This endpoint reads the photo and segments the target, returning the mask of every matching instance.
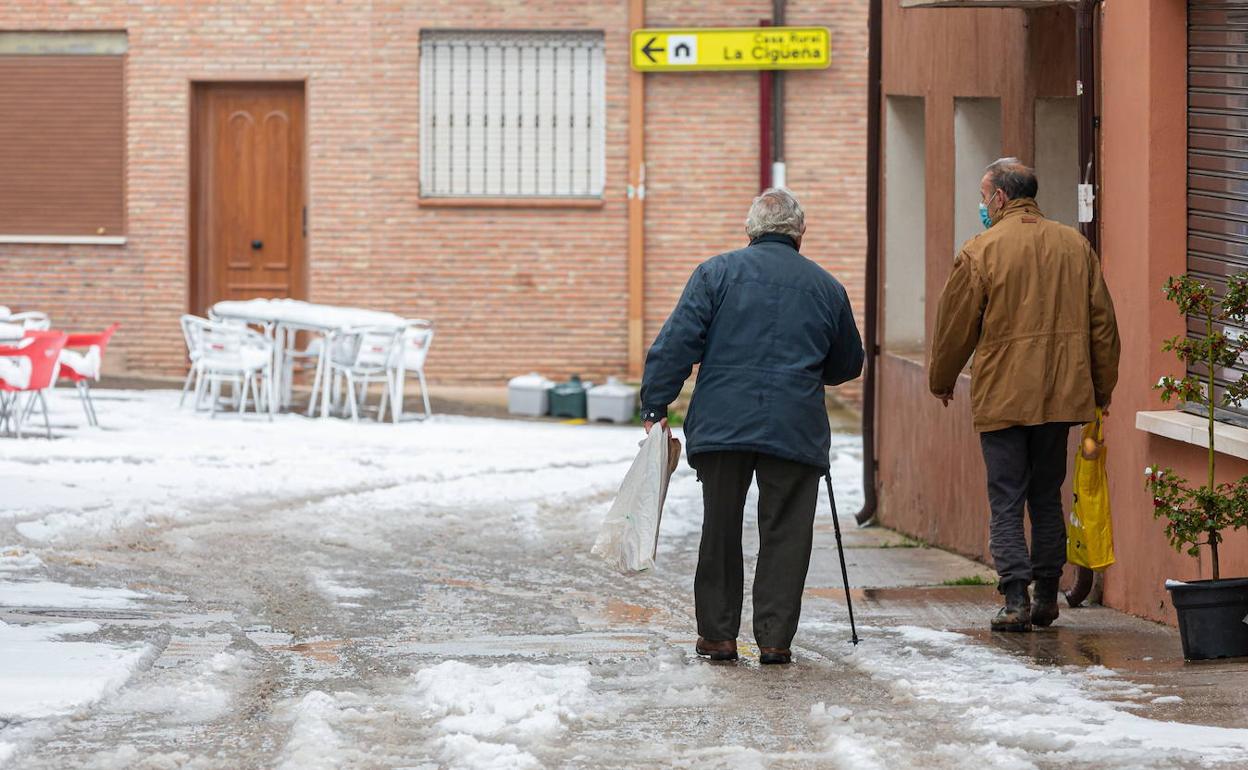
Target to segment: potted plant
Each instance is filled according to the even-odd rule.
[[[1201,408],[1208,420],[1207,480],[1197,487],[1170,470],[1153,466],[1146,469],[1147,485],[1153,496],[1154,517],[1167,519],[1165,531],[1174,549],[1198,557],[1202,547],[1209,550],[1212,580],[1166,582],[1176,609],[1185,659],[1192,660],[1248,656],[1248,578],[1222,579],[1218,551],[1226,532],[1248,526],[1248,476],[1229,483],[1216,484],[1214,372],[1235,366],[1248,349],[1248,334],[1229,334],[1218,326],[1225,324],[1248,329],[1248,272],[1230,279],[1225,297],[1219,300],[1209,286],[1187,275],[1170,278],[1164,292],[1185,317],[1203,320],[1203,336],[1182,335],[1166,341],[1164,347],[1187,365],[1186,370],[1201,372],[1180,377],[1163,377],[1156,386],[1165,402],[1175,399]],[[1235,407],[1248,398],[1248,374],[1228,384],[1221,404]]]

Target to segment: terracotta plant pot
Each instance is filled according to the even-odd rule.
[[[1248,657],[1248,578],[1183,582],[1168,581],[1166,585],[1177,613],[1184,657],[1188,660],[1204,660],[1237,657]]]

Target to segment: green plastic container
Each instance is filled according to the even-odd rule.
[[[573,375],[568,382],[556,384],[551,390],[549,398],[550,412],[552,416],[580,419],[587,419],[587,385],[581,381],[578,375]]]

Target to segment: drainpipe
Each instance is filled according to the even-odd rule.
[[[772,160],[771,185],[777,187],[787,187],[787,169],[785,159],[785,83],[783,71],[774,71],[772,75]],[[776,26],[782,27],[786,25],[786,0],[773,0],[773,10],[772,23]]]
[[[865,336],[866,355],[862,420],[864,508],[855,515],[858,526],[869,526],[874,520],[878,510],[876,439],[877,368],[880,349],[878,342],[879,284],[879,209],[881,137],[882,25],[882,0],[869,0],[869,36],[866,194],[866,215]]]
[[[760,162],[759,179],[759,189],[760,193],[772,186],[773,141],[772,130],[774,121],[773,98],[774,72],[766,70],[759,71],[759,158]],[[763,19],[758,22],[760,27],[771,26],[771,20]]]
[[[1077,10],[1076,37],[1076,50],[1078,65],[1078,81],[1077,85],[1079,134],[1078,139],[1078,150],[1083,182],[1079,190],[1079,227],[1081,232],[1089,241],[1093,249],[1099,252],[1099,219],[1096,215],[1095,199],[1099,191],[1097,187],[1097,137],[1099,129],[1099,118],[1097,114],[1096,40],[1095,15],[1100,0],[1080,0]]]
[[[628,299],[627,304],[628,332],[627,360],[629,377],[637,381],[642,377],[644,364],[644,287],[645,250],[644,211],[645,185],[644,119],[644,74],[630,67],[628,83],[628,160],[627,211],[628,251],[627,274]],[[645,27],[645,0],[629,0],[628,15],[630,31]]]

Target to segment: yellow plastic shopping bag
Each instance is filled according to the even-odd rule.
[[[1067,557],[1069,562],[1095,570],[1099,570],[1114,564],[1112,522],[1106,468],[1106,448],[1103,435],[1102,411],[1097,408],[1095,421],[1084,426],[1074,465],[1073,492],[1074,501],[1067,528]]]

